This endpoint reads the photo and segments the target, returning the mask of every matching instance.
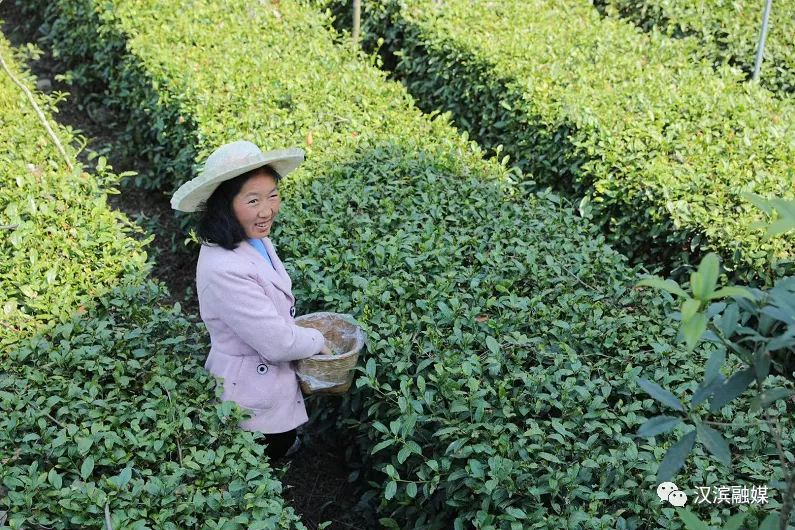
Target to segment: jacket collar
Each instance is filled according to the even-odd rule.
[[[267,251],[273,263],[273,268],[266,260],[249,242],[245,240],[240,243],[234,251],[240,256],[248,260],[257,267],[258,272],[266,279],[292,299],[291,288],[291,280],[279,258],[276,253],[272,243],[269,238],[263,238],[262,240]]]

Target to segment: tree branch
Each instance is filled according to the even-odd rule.
[[[74,166],[70,161],[63,147],[41,111],[32,94],[28,88],[16,78],[10,70],[1,52],[0,54],[0,65],[16,85],[20,87],[27,97],[45,128],[48,134],[58,149],[63,159],[70,171],[74,171]]]

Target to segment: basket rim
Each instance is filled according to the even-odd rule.
[[[357,350],[359,351],[355,350],[341,354],[334,355],[320,354],[319,353],[312,356],[300,360],[300,361],[313,360],[329,360],[342,359],[347,358],[360,353],[361,349]]]

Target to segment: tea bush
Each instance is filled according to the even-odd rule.
[[[703,339],[716,345],[705,365],[704,376],[689,400],[683,400],[657,384],[647,380],[638,380],[638,385],[661,404],[673,410],[675,415],[662,415],[649,419],[638,431],[639,436],[658,436],[684,424],[694,426],[669,448],[658,470],[657,483],[668,482],[683,465],[697,438],[716,459],[727,465],[731,465],[731,450],[729,444],[715,428],[765,425],[776,442],[776,451],[781,467],[771,476],[767,486],[778,491],[781,499],[780,510],[769,513],[759,525],[759,530],[787,530],[794,528],[787,523],[795,521],[795,462],[791,452],[781,444],[781,439],[791,439],[795,426],[792,414],[787,414],[788,401],[795,403],[795,388],[771,387],[766,381],[772,373],[792,373],[795,366],[795,345],[792,310],[795,306],[795,282],[791,276],[767,291],[733,286],[717,288],[721,265],[716,255],[712,252],[704,257],[697,270],[691,273],[689,293],[674,281],[650,278],[641,281],[638,286],[650,286],[670,292],[681,299],[682,331],[689,349],[693,348]],[[714,422],[704,418],[719,411],[738,397],[747,394],[745,390],[754,390],[749,409],[756,418],[757,424]],[[688,530],[703,530],[707,525],[689,510],[676,508]],[[741,370],[735,370],[727,380],[721,371],[728,355],[740,361]],[[732,516],[722,528],[726,530],[739,528],[747,514],[740,512]],[[790,219],[786,225],[779,221],[768,226],[768,232],[787,232],[794,226]],[[783,216],[790,217],[794,212],[795,202],[778,201],[773,205],[784,209]],[[778,351],[783,352],[780,361],[772,355]],[[771,409],[783,414],[770,414],[766,409]],[[703,406],[707,400],[710,407]]]
[[[5,72],[0,71],[0,226],[9,227],[0,231],[0,346],[2,351],[46,326],[67,321],[71,314],[116,285],[122,277],[144,278],[147,273],[146,254],[141,243],[132,237],[136,232],[121,214],[110,209],[106,202],[106,195],[118,178],[102,160],[95,175],[89,175],[80,166],[70,173],[25,95]],[[0,35],[0,51],[16,77],[31,89],[36,84],[14,61],[14,51],[6,40]],[[75,150],[71,146],[74,135],[70,129],[55,128],[69,156],[74,158]],[[48,113],[60,96],[37,94],[38,104]]]
[[[208,347],[201,329],[181,316],[179,307],[163,308],[158,305],[166,290],[152,282],[142,285],[122,285],[100,300],[96,308],[23,343],[0,362],[0,451],[0,483],[10,490],[0,502],[10,513],[4,528],[104,528],[106,505],[115,529],[246,528],[250,529],[305,528],[280,498],[281,484],[274,479],[261,444],[250,433],[235,428],[243,416],[234,403],[211,404],[216,384],[201,362]]]
[[[364,3],[364,35],[371,47],[382,46],[395,57],[394,71],[426,110],[450,111],[458,126],[489,149],[499,146],[540,183],[559,185],[576,197],[585,197],[582,205],[609,234],[609,241],[641,262],[672,268],[712,249],[722,255],[727,268],[743,281],[765,283],[792,271],[792,245],[782,238],[764,242],[760,232],[748,226],[759,214],[739,193],[750,190],[766,197],[794,197],[791,184],[795,144],[793,103],[779,101],[764,89],[744,84],[742,73],[725,65],[715,72],[696,40],[675,41],[656,31],[644,34],[624,21],[601,17],[586,0],[478,2],[452,0],[443,2],[398,0]],[[318,4],[342,9],[350,2],[321,0]]]
[[[46,36],[65,60],[73,49],[93,49],[94,69],[107,72],[108,84],[98,96],[109,104],[146,109],[155,128],[166,122],[174,108],[149,105],[152,89],[160,102],[178,102],[179,116],[197,128],[180,136],[186,143],[195,136],[198,145],[175,145],[174,153],[196,149],[198,162],[222,142],[245,137],[265,149],[294,145],[307,148],[307,161],[281,185],[285,202],[273,238],[291,274],[300,312],[331,310],[355,314],[368,334],[368,352],[354,391],[340,401],[317,402],[316,419],[346,427],[360,469],[351,477],[369,489],[363,497],[377,509],[378,524],[390,528],[644,528],[654,524],[678,529],[673,510],[659,506],[651,485],[666,444],[637,439],[632,433],[657,406],[650,399],[636,400],[632,381],[640,374],[683,392],[694,378],[693,355],[673,345],[677,332],[670,297],[632,289],[638,273],[611,249],[595,227],[573,213],[569,205],[553,193],[531,193],[529,179],[495,160],[485,160],[480,149],[450,128],[446,117],[424,118],[400,85],[349,52],[324,29],[330,20],[295,0],[277,2],[186,0],[176,2],[61,0],[37,4],[47,11]],[[687,471],[695,485],[734,481],[739,477],[768,477],[773,466],[758,456],[769,448],[769,440],[759,431],[736,442],[735,475],[709,461],[701,447]],[[74,81],[89,87],[98,80],[75,69]],[[174,173],[173,187],[192,176]],[[124,77],[133,68],[144,75]]]
[[[148,240],[123,215],[107,206],[106,195],[118,178],[100,158],[95,177],[79,166],[69,172],[25,95],[4,72],[0,74],[0,223],[10,229],[0,230],[0,324],[0,529],[105,527],[105,505],[115,528],[250,528],[305,528],[280,497],[281,487],[252,435],[234,428],[242,414],[231,402],[212,406],[216,384],[196,359],[209,348],[198,327],[179,316],[179,309],[160,308],[165,288],[144,281],[150,267],[142,247]],[[30,88],[36,84],[12,59],[13,50],[0,35],[0,51],[16,77]],[[73,130],[55,127],[68,154],[74,161]],[[48,118],[62,95],[35,95]]]
[[[693,38],[703,47],[707,57],[716,64],[728,63],[740,67],[750,79],[753,72],[763,14],[764,4],[758,2],[718,0],[641,0],[595,0],[594,4],[604,13],[610,16],[619,16],[630,20],[646,31],[656,26],[673,38]],[[764,59],[760,76],[762,85],[786,98],[795,92],[795,49],[792,36],[795,29],[795,6],[787,2],[776,2],[771,9],[768,33],[764,50]]]

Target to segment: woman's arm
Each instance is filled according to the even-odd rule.
[[[261,285],[247,273],[233,267],[215,272],[207,287],[210,297],[207,302],[214,305],[219,319],[232,329],[241,339],[258,352],[263,359],[271,362],[290,361],[306,358],[319,353],[325,344],[325,339],[318,330],[300,327],[287,321],[279,315],[273,302],[263,291]]]

